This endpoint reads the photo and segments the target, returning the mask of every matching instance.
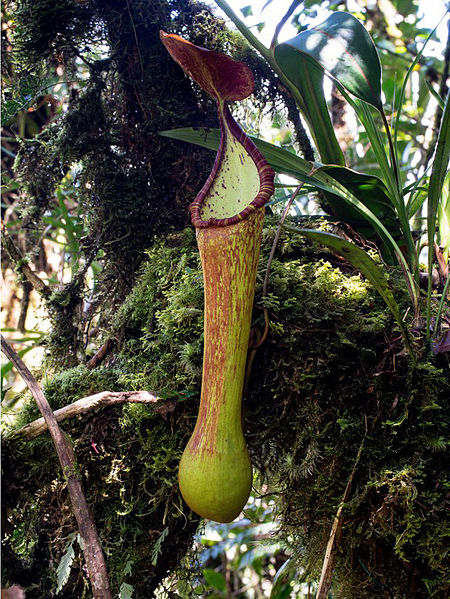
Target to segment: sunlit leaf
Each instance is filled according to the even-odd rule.
[[[450,154],[450,90],[447,96],[436,147],[436,151],[430,179],[427,208],[427,219],[428,245],[430,249],[428,259],[428,272],[431,273],[433,264],[433,253],[431,250],[434,246],[436,222],[438,213],[439,205],[445,199],[443,193],[443,186],[449,162]],[[430,327],[431,309],[432,277],[428,276],[427,303],[427,334],[429,334]]]
[[[69,540],[66,546],[64,555],[62,557],[58,565],[56,570],[57,578],[57,586],[56,593],[60,592],[67,582],[69,578],[71,568],[75,555],[73,544],[76,538],[76,533],[72,533],[69,537]]]
[[[275,60],[285,75],[299,91],[303,99],[302,111],[308,123],[323,162],[333,164],[344,164],[344,159],[341,148],[338,144],[325,99],[323,86],[324,76],[323,68],[312,58],[305,53],[295,51],[287,42],[275,47]]]
[[[442,110],[444,109],[445,102],[443,98],[440,95],[434,88],[432,84],[425,77],[424,81],[428,89],[435,99]]]
[[[376,48],[370,36],[360,21],[350,14],[345,12],[333,12],[323,23],[301,33],[276,48],[275,55],[278,63],[286,73],[294,71],[296,62],[303,76],[306,66],[299,61],[299,57],[306,55],[313,59],[344,86],[354,96],[371,104],[377,108],[382,110],[381,93],[381,65]]]
[[[220,591],[225,592],[226,588],[226,582],[223,574],[212,569],[207,568],[203,570],[203,575],[207,584],[211,587],[215,589]]]

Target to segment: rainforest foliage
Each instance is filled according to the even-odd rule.
[[[159,42],[159,30],[176,33],[201,46],[227,53],[251,66],[257,87],[251,103],[231,107],[236,117],[254,135],[270,119],[273,139],[288,152],[312,161],[318,150],[305,130],[289,91],[259,54],[208,5],[190,0],[18,0],[5,3],[2,35],[4,95],[3,194],[2,214],[8,236],[19,250],[19,260],[4,252],[1,271],[13,282],[5,311],[5,326],[26,360],[31,346],[45,348],[34,372],[54,410],[101,391],[150,391],[161,399],[154,406],[130,404],[102,408],[61,423],[74,448],[81,479],[96,520],[115,597],[150,597],[163,584],[169,596],[252,596],[245,567],[268,579],[275,597],[304,597],[306,587],[316,589],[331,528],[350,479],[332,587],[333,597],[352,599],[445,597],[450,587],[445,561],[448,536],[446,454],[450,377],[448,352],[430,353],[421,320],[411,330],[417,363],[414,367],[397,322],[373,286],[348,261],[285,229],[272,262],[267,293],[263,293],[263,281],[279,215],[292,189],[279,178],[274,202],[267,208],[252,325],[255,340],[264,328],[264,308],[269,312],[270,328],[266,342],[250,355],[244,402],[244,431],[255,472],[253,499],[239,522],[216,530],[229,540],[201,542],[198,517],[182,502],[177,483],[178,462],[195,423],[200,393],[203,344],[203,286],[200,262],[187,209],[209,174],[214,159],[210,150],[161,137],[160,132],[179,128],[218,127],[214,102],[189,82]],[[7,363],[2,373],[3,409],[3,587],[20,583],[29,599],[92,597],[63,477],[47,433],[27,441],[14,432],[40,416],[27,392],[11,391],[12,367]],[[417,173],[431,166],[442,110],[438,108],[424,121],[433,92],[445,99],[450,49],[443,58],[422,55],[414,70],[414,82],[405,92],[409,102],[397,134],[400,171],[416,161]],[[392,2],[401,18],[395,27],[384,9],[361,6],[356,16],[365,22],[381,54],[385,102],[394,107],[398,92],[395,72],[405,73],[430,31],[419,26],[418,9],[412,1]],[[289,217],[289,225],[341,235],[366,251],[382,270],[406,323],[412,324],[411,302],[402,269],[386,263],[373,243],[334,216],[323,191],[312,196],[309,182],[293,207],[304,216]],[[348,166],[381,174],[366,132],[360,129],[357,144],[344,133],[347,116],[338,90],[333,88],[330,115]],[[449,329],[448,305],[442,302],[445,280],[436,262],[431,313],[432,328],[441,304],[441,322]],[[290,17],[299,32],[306,27],[319,7],[309,0]],[[27,263],[41,276],[45,288],[32,290],[23,268]],[[38,304],[46,316],[46,330],[29,316]],[[231,537],[234,541],[233,577],[225,568]],[[101,346],[108,349],[100,362],[89,362]],[[419,237],[424,225],[417,211],[414,236]],[[418,206],[428,180],[414,190]],[[312,198],[329,214],[317,217]],[[347,8],[341,3],[324,3],[328,9]],[[275,523],[266,535],[267,520]]]

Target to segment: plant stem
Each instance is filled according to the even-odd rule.
[[[433,334],[437,336],[439,329],[440,321],[446,298],[449,291],[450,278],[450,274],[447,278],[443,291],[441,299],[439,303],[438,312],[436,318]]]
[[[394,146],[390,129],[384,110],[380,110],[380,112],[383,122],[388,140],[389,147],[391,159],[391,164],[397,184],[399,191],[401,188],[401,184],[398,167]]]
[[[340,503],[331,529],[323,563],[320,580],[316,596],[316,599],[326,599],[331,585],[334,572],[334,568],[335,560],[338,549],[338,545],[342,534],[343,518],[343,509],[350,496],[351,488],[355,473],[362,454],[367,433],[367,424],[366,431],[361,442],[353,467],[346,485],[343,497]]]
[[[416,282],[418,281],[418,277],[419,275],[417,254],[409,223],[406,207],[403,195],[401,182],[395,150],[390,129],[384,110],[380,111],[387,137],[389,146],[391,161],[391,165],[397,186],[398,194],[397,192],[398,216],[400,221],[407,246],[409,266]]]
[[[270,45],[271,50],[275,49],[278,39],[278,35],[290,16],[291,16],[297,7],[301,2],[301,0],[293,0],[288,10],[280,21],[277,25]]]
[[[55,410],[54,415],[58,422],[108,406],[120,405],[126,403],[133,403],[156,404],[161,403],[161,409],[156,409],[156,411],[161,411],[163,415],[168,413],[173,407],[170,403],[172,400],[165,401],[158,397],[147,391],[130,391],[118,392],[104,391],[80,399],[62,408]],[[29,440],[37,437],[43,433],[48,429],[47,423],[44,418],[39,418],[24,426],[17,430],[13,431],[12,435]]]
[[[46,423],[53,441],[67,484],[73,512],[77,521],[79,531],[82,541],[82,548],[92,587],[93,599],[112,599],[107,570],[94,519],[86,500],[81,482],[76,473],[76,465],[75,458],[72,448],[60,427],[54,414],[42,390],[28,368],[8,342],[1,335],[2,351],[15,366],[20,375],[28,387]]]
[[[262,295],[262,299],[266,298],[270,272],[272,263],[281,234],[282,228],[293,202],[306,182],[301,182],[294,191],[289,199],[281,217],[278,226],[272,246],[267,265],[266,272],[263,284]],[[269,317],[267,308],[264,307],[265,328],[261,338],[251,349],[255,350],[263,344],[267,336],[269,328]],[[309,177],[315,172],[316,168],[313,168],[308,175]]]

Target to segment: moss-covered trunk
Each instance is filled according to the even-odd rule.
[[[345,523],[334,582],[334,594],[354,599],[379,597],[380,583],[402,599],[409,598],[414,583],[418,599],[428,597],[431,589],[445,593],[445,450],[446,400],[450,391],[448,362],[422,359],[417,370],[410,370],[407,357],[399,353],[398,336],[390,315],[373,289],[345,264],[336,264],[332,256],[286,234],[272,266],[270,298],[271,330],[267,343],[259,350],[253,364],[244,427],[251,457],[260,481],[278,495],[282,536],[312,579],[318,578],[330,528],[364,435],[364,447],[344,513]],[[194,424],[199,401],[202,363],[203,289],[200,263],[192,230],[153,247],[140,280],[120,312],[116,326],[123,340],[112,364],[90,371],[82,367],[60,374],[46,384],[46,393],[56,408],[95,391],[140,388],[152,389],[169,400],[170,409],[162,413],[144,405],[109,408],[63,426],[71,435],[108,558],[116,593],[123,583],[134,585],[136,597],[147,596],[189,547],[197,521],[180,498],[177,482],[178,461]],[[4,580],[38,585],[29,597],[51,596],[55,578],[54,564],[60,563],[73,522],[67,507],[64,481],[55,475],[55,464],[45,435],[24,445],[11,439],[4,447],[5,468],[3,505],[7,520]],[[254,318],[260,319],[260,285],[275,229],[269,225],[264,230]],[[83,572],[77,557],[62,597],[81,596]],[[390,277],[399,301],[408,303],[401,276],[393,270]],[[194,574],[190,565],[180,571],[182,578]],[[32,420],[35,410],[24,412],[23,420]]]

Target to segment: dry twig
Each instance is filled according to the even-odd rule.
[[[117,405],[127,403],[140,403],[153,404],[161,402],[158,411],[165,418],[168,412],[173,411],[174,407],[172,400],[167,400],[163,402],[161,399],[146,391],[138,391],[116,392],[104,391],[93,395],[82,398],[66,406],[55,411],[54,416],[58,422],[84,414],[104,406]],[[26,440],[30,440],[37,437],[47,430],[48,426],[44,418],[40,418],[13,432],[15,436],[21,437]]]
[[[2,350],[16,368],[27,385],[41,412],[51,435],[67,484],[73,512],[77,521],[79,533],[82,540],[82,548],[91,584],[94,599],[112,599],[108,576],[104,557],[93,516],[88,506],[81,483],[76,474],[75,456],[69,443],[59,426],[52,410],[43,392],[30,371],[18,355],[1,335]]]
[[[331,529],[329,538],[322,567],[321,575],[317,592],[316,599],[326,599],[332,582],[336,557],[342,532],[343,520],[343,511],[345,504],[349,499],[352,485],[355,473],[362,454],[367,433],[367,422],[366,425],[366,431],[361,442],[353,467],[348,480],[346,486],[342,500],[339,506]]]
[[[3,244],[6,251],[18,271],[20,271],[27,280],[38,293],[45,298],[49,298],[52,292],[52,290],[46,284],[30,267],[10,237],[3,223],[2,222],[1,231],[1,235]]]

